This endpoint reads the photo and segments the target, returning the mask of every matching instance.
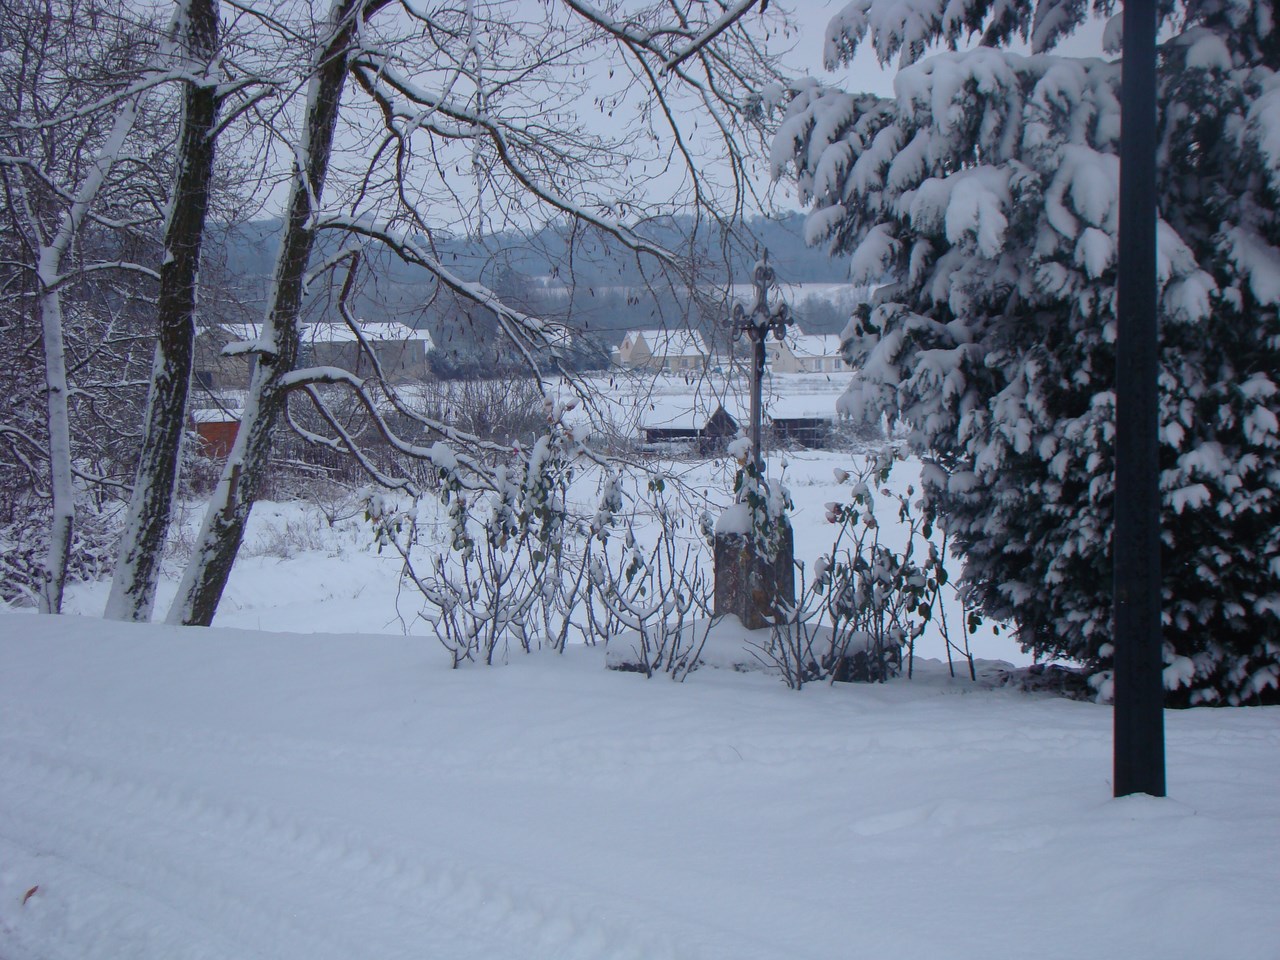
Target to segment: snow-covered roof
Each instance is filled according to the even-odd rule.
[[[394,322],[365,322],[359,325],[362,335],[370,341],[383,342],[423,341],[427,345],[427,349],[431,349],[432,339],[427,329],[413,328],[401,323]],[[303,342],[354,342],[356,338],[354,333],[347,324],[318,323],[306,325],[303,332]]]
[[[794,354],[798,357],[841,357],[840,350],[841,338],[836,335],[812,335],[797,334],[787,337],[786,342]]]
[[[659,329],[634,331],[628,332],[623,342],[628,348],[634,345],[641,336],[653,355],[660,357],[708,357],[709,352],[700,334],[693,331],[681,330],[673,331]]]
[[[596,404],[606,418],[618,423],[633,422],[638,429],[701,429],[719,405],[745,429],[750,420],[750,398],[745,382],[737,382],[728,390],[718,383],[717,388],[690,394],[686,385],[677,381],[670,384],[674,392],[656,391],[638,397],[624,390],[595,392]],[[835,419],[836,403],[844,385],[828,378],[809,380],[798,375],[767,384],[764,399],[764,421],[805,418]]]
[[[422,341],[427,352],[434,348],[430,333],[426,329],[414,328],[398,322],[377,322],[367,321],[360,324],[361,333],[370,342],[397,342]],[[301,343],[342,343],[355,342],[356,335],[346,323],[319,322],[301,325]],[[257,323],[221,324],[221,330],[233,340],[250,341],[257,339],[261,330],[261,324]]]

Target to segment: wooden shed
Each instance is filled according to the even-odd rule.
[[[775,441],[780,442],[789,441],[801,447],[811,449],[825,449],[829,443],[832,426],[832,419],[819,417],[773,417],[769,423]]]
[[[198,438],[197,452],[201,456],[213,459],[225,459],[229,454],[237,436],[241,411],[213,408],[193,410],[190,414],[191,427]]]
[[[687,415],[668,419],[662,422],[653,422],[639,425],[646,447],[661,444],[679,444],[697,448],[699,455],[713,456],[722,452],[729,441],[737,435],[739,428],[738,422],[724,409],[723,405],[718,405],[716,409],[705,421],[699,422],[695,414],[691,412]]]

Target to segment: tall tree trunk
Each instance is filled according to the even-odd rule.
[[[139,96],[126,99],[118,109],[111,128],[52,238],[43,243],[41,225],[27,192],[19,186],[18,199],[32,237],[40,239],[36,270],[40,293],[38,300],[47,389],[47,419],[52,505],[49,545],[40,591],[40,612],[60,614],[75,525],[74,474],[70,435],[69,391],[65,353],[64,324],[61,295],[62,263],[118,157],[138,116]]]
[[[144,621],[151,617],[157,579],[180,468],[181,450],[193,359],[198,272],[215,154],[215,135],[220,99],[210,77],[201,82],[188,81],[184,95],[183,126],[174,187],[170,198],[157,309],[157,341],[141,452],[105,616],[116,619]],[[178,0],[187,4],[184,33],[173,38],[194,72],[206,70],[218,51],[218,0]]]
[[[240,546],[251,508],[260,490],[269,461],[272,431],[288,399],[280,380],[295,367],[299,343],[298,321],[303,282],[315,237],[313,218],[321,199],[352,48],[362,20],[389,0],[335,0],[331,8],[329,34],[315,52],[305,117],[304,142],[298,150],[286,221],[274,277],[271,298],[257,347],[257,357],[237,436],[209,506],[192,556],[167,619],[171,623],[210,625]]]
[[[40,307],[46,381],[47,422],[52,503],[48,547],[40,589],[40,613],[60,613],[71,551],[75,517],[67,378],[61,300],[57,289],[46,289],[40,295]],[[55,251],[47,247],[41,254],[40,278],[57,273]]]

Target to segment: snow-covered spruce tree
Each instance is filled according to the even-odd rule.
[[[1086,662],[1102,695],[1108,692],[1111,610],[1115,304],[1120,65],[1101,59],[1072,59],[1050,54],[1057,42],[1114,5],[1053,0],[1014,5],[977,1],[904,5],[881,0],[855,0],[829,25],[827,59],[833,65],[870,40],[882,61],[901,53],[894,99],[850,95],[813,84],[797,91],[775,145],[775,170],[793,169],[811,211],[807,239],[850,255],[853,282],[888,279],[871,309],[851,322],[844,348],[863,374],[840,403],[850,415],[888,415],[909,425],[914,446],[926,457],[925,490],[965,560],[964,577],[988,614],[1015,618],[1026,649]],[[1166,686],[1171,704],[1248,703],[1280,699],[1280,315],[1280,44],[1271,0],[1208,0],[1165,4],[1159,71],[1161,408]],[[1107,50],[1118,48],[1118,16],[1108,25]],[[1000,49],[1015,40],[1030,44],[1030,54]]]

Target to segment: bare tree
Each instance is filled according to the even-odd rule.
[[[185,81],[182,128],[174,182],[169,202],[156,313],[156,346],[140,455],[105,616],[119,619],[149,620],[179,470],[195,336],[196,285],[213,173],[219,108],[226,92],[220,91],[213,65],[218,53],[218,0],[180,0],[175,16],[174,53],[191,74]]]
[[[120,15],[121,11],[78,0],[21,0],[4,6],[3,26],[7,57],[0,112],[0,174],[7,203],[8,247],[15,259],[6,265],[9,281],[23,299],[5,309],[8,315],[28,311],[39,334],[43,359],[44,412],[39,435],[30,421],[3,425],[10,452],[34,468],[33,456],[44,461],[51,507],[47,552],[38,590],[41,611],[60,611],[75,524],[77,471],[73,451],[70,366],[66,330],[69,304],[83,304],[86,281],[105,275],[154,276],[154,272],[129,258],[127,242],[97,242],[104,234],[117,238],[145,230],[156,216],[153,191],[160,149],[152,116],[143,117],[150,92],[165,79],[159,71],[145,68],[154,51],[154,32],[148,23]]]
[[[654,281],[699,287],[689,259],[655,241],[645,225],[655,215],[686,209],[723,223],[740,212],[751,191],[748,141],[760,137],[759,89],[774,73],[746,18],[767,4],[677,0],[649,5],[544,3],[527,20],[520,3],[474,0],[460,6],[337,0],[314,42],[301,135],[294,142],[292,183],[265,323],[258,338],[237,348],[256,359],[237,442],[221,475],[169,620],[207,625],[212,619],[267,469],[272,431],[294,392],[316,406],[332,433],[307,438],[350,453],[373,468],[356,439],[328,409],[326,395],[336,389],[354,395],[377,425],[377,435],[406,457],[429,458],[431,449],[394,435],[381,413],[390,408],[430,434],[482,452],[486,442],[411,409],[386,383],[371,349],[372,378],[332,368],[297,369],[302,288],[309,278],[343,277],[339,308],[359,338],[346,294],[367,249],[380,246],[432,274],[440,286],[490,312],[511,350],[535,373],[563,352],[574,331],[519,310],[483,284],[456,271],[438,254],[434,238],[442,223],[463,224],[479,235],[497,228],[531,228],[559,218],[577,234],[598,233],[631,250]],[[602,114],[629,113],[630,121],[592,134],[577,109],[583,98]],[[335,237],[322,264],[309,263],[321,231]],[[374,470],[374,478],[390,486],[411,487],[409,480]],[[723,177],[710,174],[712,151],[722,162]],[[326,178],[334,180],[333,198],[326,197]]]
[[[316,235],[316,218],[323,193],[349,60],[365,18],[387,0],[334,0],[326,29],[316,46],[304,120],[304,136],[298,148],[286,222],[272,288],[272,299],[259,341],[251,346],[257,357],[240,429],[206,515],[191,563],[187,567],[169,621],[209,625],[243,537],[244,527],[269,459],[271,432],[285,405],[287,393],[282,378],[294,368],[299,346],[298,320],[303,285]]]

